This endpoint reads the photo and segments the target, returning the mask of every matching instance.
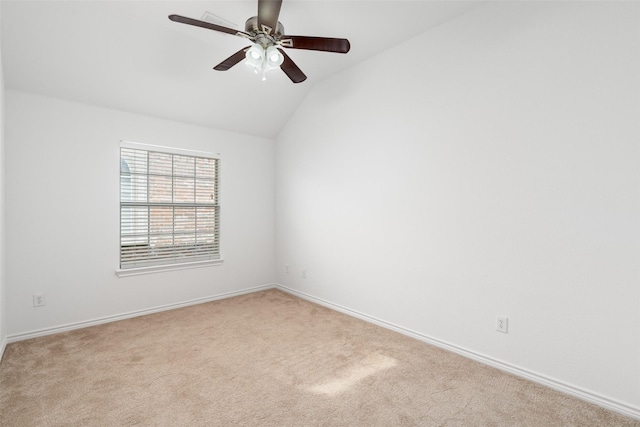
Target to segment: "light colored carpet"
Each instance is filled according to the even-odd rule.
[[[636,421],[396,333],[316,305],[276,290],[269,290],[195,306],[10,344],[0,365],[0,394],[1,426],[105,426],[136,425],[171,426],[577,426],[640,426]]]

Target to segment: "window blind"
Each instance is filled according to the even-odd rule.
[[[220,259],[219,220],[220,216],[219,195],[219,159],[120,146],[120,269],[170,265]]]

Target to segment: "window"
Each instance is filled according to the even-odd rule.
[[[135,269],[155,270],[165,267],[196,263],[207,263],[220,260],[219,159],[209,154],[123,142],[120,148],[120,271]]]

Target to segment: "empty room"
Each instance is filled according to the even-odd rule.
[[[396,0],[24,1],[0,0],[0,426],[640,426],[640,1],[458,1]]]

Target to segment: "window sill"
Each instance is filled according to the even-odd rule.
[[[225,261],[222,259],[218,259],[216,260],[212,260],[192,262],[179,264],[154,266],[123,269],[117,269],[115,273],[119,277],[126,277],[130,276],[155,273],[169,271],[188,269],[206,267],[220,265]]]

